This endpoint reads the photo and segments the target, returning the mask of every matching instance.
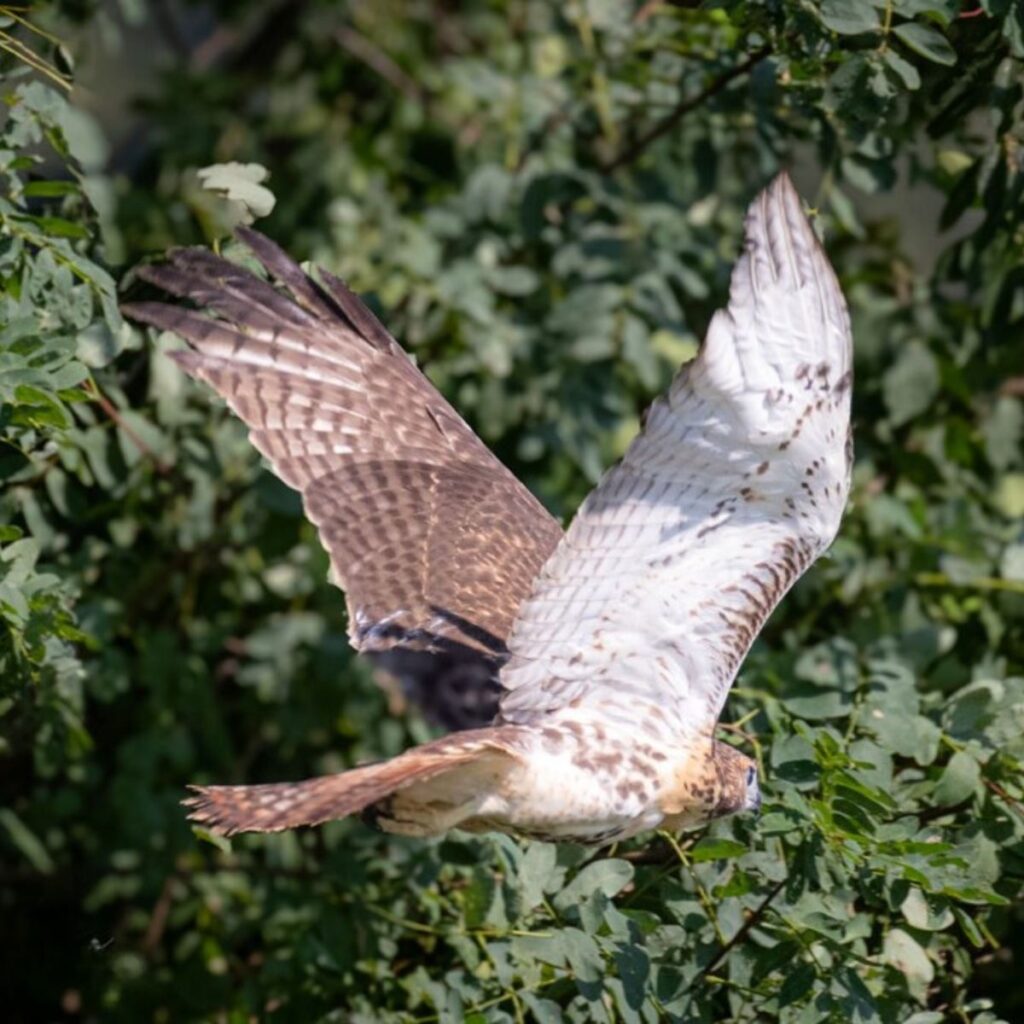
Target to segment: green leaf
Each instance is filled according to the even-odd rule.
[[[56,867],[53,860],[45,846],[38,838],[10,808],[0,808],[0,824],[6,828],[9,839],[36,871],[45,875],[52,874]]]
[[[942,33],[935,27],[919,22],[896,25],[892,31],[909,49],[928,60],[940,64],[950,66],[954,65],[957,59],[956,52]]]
[[[511,296],[525,296],[530,294],[538,288],[540,283],[540,276],[530,268],[518,266],[512,267],[496,267],[489,270],[486,276],[488,281],[495,291]]]
[[[1024,516],[1024,473],[1013,472],[1001,475],[998,479],[993,500],[997,508],[1009,519],[1014,520]]]
[[[983,425],[986,455],[994,467],[999,470],[1006,470],[1021,463],[1024,450],[1024,401],[1006,396],[998,399],[994,408]]]
[[[749,852],[749,847],[742,843],[723,838],[702,837],[689,852],[690,859],[696,863],[715,860],[732,859],[743,855]]]
[[[578,929],[570,927],[559,932],[551,941],[564,955],[566,961],[571,968],[577,982],[590,983],[600,981],[604,971],[604,962],[597,944],[591,937]]]
[[[643,1005],[651,967],[650,956],[643,947],[634,943],[617,943],[612,957],[622,986],[622,998],[619,1002],[621,1011],[625,1016],[631,1011],[636,1014]]]
[[[893,50],[889,49],[884,53],[884,58],[889,67],[893,70],[910,90],[916,90],[920,88],[921,82],[920,76],[916,68]]]
[[[1016,582],[1024,582],[1024,543],[1009,545],[1004,551],[1000,561],[1000,574],[1004,579]]]
[[[918,416],[931,406],[939,390],[940,378],[938,363],[933,354],[920,342],[912,342],[903,349],[894,365],[883,377],[883,393],[891,422],[895,427],[904,424]]]
[[[798,683],[791,690],[787,698],[788,707],[794,715],[810,720],[819,720],[845,717],[851,710],[853,702],[850,694],[836,688],[823,688],[804,683]]]
[[[225,837],[198,826],[193,825],[191,831],[196,838],[215,847],[220,853],[229,854],[232,850],[232,845],[231,840]]]
[[[558,1003],[552,1000],[546,999],[530,992],[522,992],[521,998],[530,1011],[537,1024],[562,1024],[564,1018]],[[486,1021],[486,1017],[481,1016],[480,1021]]]
[[[905,18],[912,18],[920,14],[930,14],[947,24],[957,15],[962,8],[961,0],[894,0],[894,10]]]
[[[27,183],[23,189],[23,195],[30,197],[59,197],[77,194],[81,191],[77,182],[70,181],[38,180]]]
[[[561,911],[575,906],[596,891],[608,897],[614,896],[632,881],[635,868],[627,861],[607,858],[598,860],[584,867],[555,898],[554,905]]]
[[[38,427],[49,427],[62,430],[70,426],[71,422],[68,412],[56,397],[30,385],[19,385],[14,392],[14,400],[18,406],[15,411],[16,421]]]
[[[912,988],[922,994],[935,975],[934,966],[925,951],[918,942],[902,929],[895,928],[887,933],[883,942],[882,961],[891,965],[903,973],[911,984]]]
[[[877,30],[880,26],[878,12],[870,0],[823,0],[820,12],[821,20],[827,27],[840,34],[851,35]]]
[[[908,924],[913,928],[924,931],[940,931],[950,926],[954,919],[952,914],[944,902],[939,900],[940,905],[936,908],[930,904],[938,899],[930,897],[917,888],[912,888],[900,906],[901,911]]]
[[[544,893],[552,890],[565,873],[565,869],[557,864],[557,849],[553,844],[536,842],[528,846],[520,863],[518,875],[521,905],[524,912],[530,911],[542,900]]]
[[[974,947],[980,949],[988,945],[987,940],[972,917],[962,908],[954,905],[951,909],[958,924]]]
[[[19,219],[36,227],[49,236],[56,238],[84,239],[90,237],[87,229],[79,224],[60,217],[52,216],[24,216]]]
[[[495,901],[497,890],[493,874],[488,870],[478,867],[473,873],[471,880],[464,893],[463,900],[464,915],[467,926],[471,928],[478,928],[483,925]]]
[[[813,967],[806,963],[799,963],[794,969],[788,972],[778,994],[779,1006],[783,1008],[803,999],[811,989],[816,979],[816,973]]]
[[[976,760],[964,751],[958,751],[953,755],[943,771],[934,790],[933,799],[940,806],[951,806],[959,803],[975,794],[980,786],[981,770]]]

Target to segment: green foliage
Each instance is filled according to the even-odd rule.
[[[41,52],[50,42],[0,10],[7,115],[0,137],[0,439],[0,728],[0,886],[7,968],[21,982],[10,1019],[352,1021],[871,1021],[931,1024],[1018,1019],[1024,795],[1024,380],[1023,376],[1024,17],[1018,4],[983,0],[975,17],[951,0],[788,0],[637,6],[606,0],[449,4],[374,0],[339,11],[323,5],[216,4],[221,64],[185,54],[146,91],[144,154],[105,167],[103,130],[60,95],[60,73],[30,74],[12,38]],[[145,338],[120,323],[108,270],[181,242],[221,242],[231,224],[254,218],[288,249],[340,273],[386,312],[386,322],[498,453],[563,518],[636,431],[640,412],[695,349],[712,309],[722,303],[749,199],[780,165],[789,165],[818,216],[854,315],[856,465],[852,503],[837,543],[780,607],[743,670],[729,707],[730,737],[762,762],[764,815],[716,824],[707,834],[639,840],[604,853],[457,835],[436,844],[384,838],[351,821],[307,833],[216,841],[191,833],[177,804],[184,782],[293,779],[393,753],[427,733],[410,713],[389,717],[384,696],[346,647],[343,605],[295,497],[261,468],[238,425],[164,356],[174,338]],[[131,4],[144,27],[157,13]]]
[[[0,205],[3,242],[0,252],[0,390],[4,521],[0,535],[0,715],[15,716],[15,727],[33,738],[37,768],[46,775],[65,757],[86,751],[90,742],[82,722],[82,650],[91,640],[77,628],[70,601],[81,581],[39,566],[40,551],[59,543],[43,505],[66,510],[68,480],[95,483],[98,471],[89,462],[109,440],[85,406],[96,393],[89,368],[110,360],[125,332],[116,305],[116,287],[111,275],[88,256],[92,219],[81,179],[53,180],[31,175],[44,161],[37,148],[45,142],[72,170],[74,157],[68,142],[68,106],[50,85],[24,80],[5,96],[8,113],[0,141],[0,173],[5,183]],[[12,842],[37,866],[50,865],[49,854],[11,807],[2,819]]]

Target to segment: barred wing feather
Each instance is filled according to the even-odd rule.
[[[139,275],[176,297],[192,300],[196,309],[156,301],[126,304],[127,316],[183,336],[191,348],[174,355],[186,372],[210,384],[249,427],[252,444],[269,459],[278,477],[302,493],[304,506],[330,556],[334,576],[347,593],[352,643],[400,675],[433,718],[450,727],[480,726],[490,721],[496,708],[496,672],[506,653],[505,642],[519,606],[539,569],[562,535],[560,527],[523,485],[507,470],[424,376],[362,302],[340,281],[321,270],[319,283],[304,273],[281,249],[255,231],[240,229],[239,234],[280,288],[203,249],[177,250],[165,264],[140,268]]]
[[[834,539],[847,497],[852,452],[850,442],[851,340],[847,310],[836,279],[787,177],[781,176],[755,200],[747,217],[745,251],[734,271],[728,308],[715,314],[698,357],[680,372],[667,394],[652,404],[642,433],[585,502],[521,608],[509,642],[512,658],[501,673],[503,719],[518,722],[574,703],[626,707],[631,699],[653,700],[687,729],[712,729],[739,667],[765,620],[787,590]]]

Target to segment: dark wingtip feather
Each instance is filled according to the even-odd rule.
[[[331,318],[336,317],[339,311],[332,300],[316,282],[275,242],[264,235],[245,226],[235,228],[235,237],[248,247],[271,276],[287,287],[301,306],[317,316]]]
[[[781,192],[789,193],[799,201],[799,197],[790,175],[787,169],[782,169],[777,174],[769,186]]]
[[[140,301],[134,302],[121,303],[119,308],[123,315],[128,319],[155,327],[161,330],[175,331],[174,323],[178,318],[179,314],[177,308],[161,302]]]
[[[234,235],[249,248],[270,274],[286,285],[307,308],[335,317],[340,315],[358,334],[381,351],[394,353],[400,350],[390,333],[360,298],[339,278],[320,267],[315,268],[319,282],[305,273],[291,257],[275,242],[249,227],[239,226]]]
[[[383,352],[404,354],[390,333],[359,296],[354,293],[341,279],[322,268],[317,267],[317,272],[325,287],[351,326],[367,341]]]
[[[246,226],[237,226],[234,231],[235,238],[247,247],[267,270],[275,274],[275,268],[280,268],[286,277],[297,275],[305,276],[298,265],[281,246],[265,235]]]
[[[228,837],[238,830],[231,827],[230,821],[225,820],[209,788],[193,785],[187,787],[194,795],[181,800],[181,805],[188,809],[187,819],[191,822],[216,834]]]
[[[246,831],[275,831],[281,829],[264,829],[242,819],[232,797],[234,790],[242,787],[224,786],[206,786],[190,785],[186,787],[195,795],[182,799],[181,804],[188,809],[187,820],[214,834],[227,837]]]
[[[175,350],[164,353],[183,370],[193,376],[196,376],[201,367],[207,360],[197,352],[193,350]]]

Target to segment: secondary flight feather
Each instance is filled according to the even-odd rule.
[[[700,352],[649,410],[642,432],[588,498],[565,534],[424,377],[373,315],[339,280],[324,272],[308,277],[275,245],[251,230],[239,232],[277,286],[205,251],[183,250],[139,274],[199,310],[163,303],[132,303],[127,315],[182,336],[191,348],[175,356],[187,372],[211,385],[249,426],[251,439],[282,479],[300,492],[348,598],[352,643],[408,679],[434,715],[452,726],[481,725],[412,749],[386,762],[297,783],[199,787],[189,802],[194,820],[221,833],[277,830],[362,813],[381,829],[409,835],[437,835],[451,828],[600,844],[658,827],[685,828],[760,804],[754,762],[715,738],[715,725],[741,662],[774,606],[836,536],[850,480],[851,334],[846,306],[836,278],[784,174],[757,197],[747,215],[744,252],[733,273],[729,305],[714,316]]]

